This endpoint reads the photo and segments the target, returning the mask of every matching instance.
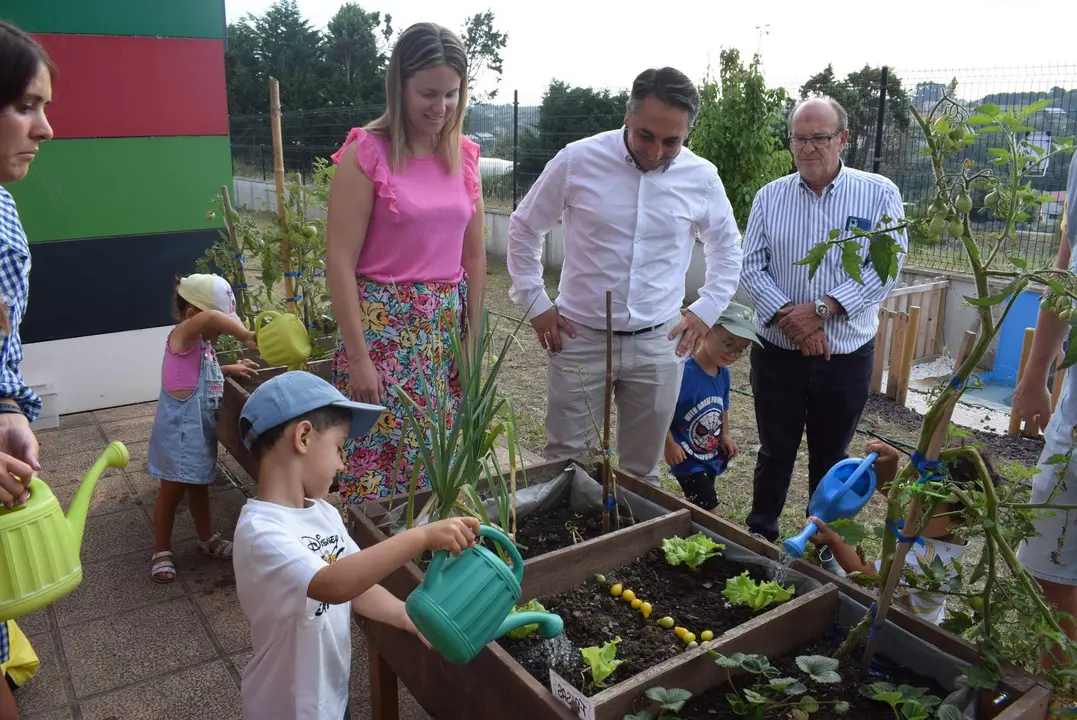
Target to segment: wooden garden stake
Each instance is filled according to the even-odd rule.
[[[222,184],[221,188],[225,219],[226,233],[233,251],[236,269],[235,280],[236,286],[234,290],[236,296],[238,313],[245,324],[250,320],[249,292],[246,285],[245,271],[241,257],[242,249],[236,233],[232,217],[234,211],[227,186]]]
[[[606,302],[606,363],[603,430],[602,448],[603,458],[603,533],[608,533],[610,529],[610,502],[613,498],[611,493],[612,471],[610,459],[610,436],[612,393],[613,383],[612,360],[613,335],[612,324],[612,291],[607,290],[605,298]],[[619,513],[614,512],[614,521],[619,528]],[[615,511],[617,506],[612,506]]]
[[[900,371],[895,399],[898,405],[904,406],[906,402],[911,373],[911,368],[917,346],[920,329],[921,307],[914,305],[909,308],[908,319],[904,335],[904,342],[902,349]]]
[[[284,197],[285,193],[285,174],[284,170],[279,83],[276,78],[271,77],[269,81],[270,89],[270,111],[275,183],[277,202],[277,212],[283,236],[286,238],[289,231]],[[294,298],[295,292],[291,269],[290,245],[286,240],[281,243],[280,247],[287,303],[290,312],[295,313],[296,309]]]
[[[913,543],[914,538],[908,538],[899,541],[893,557],[889,573],[881,590],[873,623],[873,627],[866,644],[861,666],[862,671],[866,673],[871,664],[879,637],[875,630],[882,627],[892,602],[896,587],[901,577],[901,571],[905,564],[904,560]],[[925,456],[928,461],[937,461],[948,433],[953,408],[951,405],[931,436]],[[904,531],[913,532],[918,521],[920,503],[918,498],[914,498],[910,504],[904,524]]]
[[[1019,384],[1023,376],[1032,347],[1035,333],[1035,328],[1025,328],[1022,351],[1017,376],[1017,381]],[[1023,418],[1011,409],[1011,413],[1008,430],[1009,437],[1016,437],[1020,431]]]

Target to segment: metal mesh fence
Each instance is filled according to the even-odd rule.
[[[907,109],[910,103],[923,113],[931,110],[953,78],[958,79],[957,97],[964,112],[991,102],[1007,110],[1050,99],[1052,105],[1030,117],[1025,141],[1038,148],[1051,148],[1052,138],[1077,135],[1077,65],[1066,66],[949,70],[890,70],[901,82],[891,85],[880,129],[879,84],[861,87],[840,86],[841,98],[850,118],[850,139],[843,156],[848,166],[881,173],[900,187],[909,216],[922,216],[934,197],[930,160],[920,152],[926,145]],[[569,142],[622,125],[626,95],[567,89],[559,104],[572,110],[558,115],[543,113],[540,105],[501,104],[472,106],[466,119],[465,133],[481,146],[484,193],[488,210],[508,212],[522,198],[550,159]],[[365,124],[379,115],[381,107],[353,107],[284,113],[281,118],[285,169],[308,174],[316,157],[327,158],[341,146],[351,128]],[[1032,263],[1050,262],[1056,252],[1070,153],[1040,164],[1032,180],[1033,187],[1052,196],[1037,215],[1019,227],[1017,253]],[[230,123],[235,175],[271,180],[273,170],[269,115],[232,117]],[[959,241],[951,239],[940,243],[913,242],[907,263],[939,269],[964,270],[965,252]],[[963,157],[984,168],[997,136],[987,135],[969,147]],[[982,211],[983,193],[974,194],[974,230],[985,233],[994,230],[994,222]],[[798,87],[788,88],[792,95],[799,96]],[[881,139],[878,157],[875,153],[877,139]]]

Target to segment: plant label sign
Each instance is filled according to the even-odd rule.
[[[574,687],[551,668],[550,673],[551,693],[575,715],[582,720],[595,720],[594,708],[591,700]]]

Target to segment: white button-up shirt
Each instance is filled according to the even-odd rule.
[[[640,170],[627,151],[623,128],[570,143],[551,160],[510,219],[507,264],[511,278],[510,299],[528,309],[528,320],[554,306],[542,280],[542,247],[545,235],[562,220],[565,255],[557,300],[558,311],[571,322],[594,329],[605,329],[605,291],[612,290],[612,322],[614,331],[633,331],[660,325],[678,316],[685,298],[685,280],[695,241],[694,227],[698,227],[706,259],[706,275],[699,299],[688,308],[710,327],[714,324],[736,291],[741,264],[740,233],[715,166],[683,147],[670,166],[650,172]]]
[[[893,280],[881,281],[868,258],[867,241],[861,241],[862,285],[845,273],[839,249],[831,249],[810,281],[807,266],[794,264],[807,256],[813,246],[828,239],[831,230],[837,229],[851,237],[854,224],[864,230],[876,229],[885,214],[893,224],[905,219],[902,199],[897,185],[883,176],[842,166],[836,178],[818,195],[804,183],[799,173],[784,176],[764,186],[755,196],[745,234],[743,285],[756,311],[755,320],[758,333],[766,340],[785,349],[796,349],[772,318],[785,303],[799,304],[830,296],[841,304],[846,313],[830,315],[822,325],[833,354],[852,353],[873,338],[877,332],[879,306],[895,284]],[[908,247],[906,232],[891,233],[903,250],[899,258],[899,271]]]

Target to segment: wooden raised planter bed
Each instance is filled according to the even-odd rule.
[[[640,598],[654,601],[655,610],[648,622],[624,600],[612,600],[607,588],[594,581],[594,573],[605,573],[611,582],[640,563],[637,559],[661,545],[662,538],[691,535],[702,529],[692,523],[689,511],[681,510],[644,519],[646,513],[636,512],[638,522],[619,531],[525,559],[521,604],[538,597],[554,612],[559,599],[566,601],[559,614],[565,619],[568,654],[573,660],[580,645],[600,644],[618,634],[629,635],[618,648],[647,645],[658,662],[652,667],[643,663],[624,666],[607,679],[605,688],[565,689],[565,700],[559,700],[550,690],[549,668],[540,662],[530,662],[534,675],[513,657],[544,650],[537,639],[514,641],[506,637],[491,642],[469,665],[455,666],[425,648],[413,637],[377,622],[362,621],[371,655],[373,717],[377,720],[396,719],[396,678],[402,680],[422,706],[436,718],[452,708],[450,717],[537,719],[578,717],[563,703],[572,697],[590,700],[596,720],[620,720],[637,693],[631,676],[674,666],[684,661],[686,647],[672,632],[658,627],[654,621],[666,614],[693,617],[706,604],[721,608],[723,584],[711,584],[690,608],[664,597],[646,597],[646,581],[639,580]],[[388,537],[379,525],[388,501],[350,510],[350,532],[360,547],[368,547]],[[423,579],[422,571],[412,562],[383,580],[383,585],[403,600]],[[586,614],[605,611],[607,620],[616,625],[605,635],[586,635]],[[555,463],[532,468],[528,473],[531,483],[558,476],[569,463]],[[766,608],[747,620],[747,625],[764,624],[777,605]],[[644,505],[639,497],[622,493],[622,502]],[[801,587],[821,587],[814,579],[799,577]],[[723,537],[728,549],[723,555],[742,551]],[[752,613],[731,611],[741,623]],[[714,629],[716,634],[729,628],[718,620]],[[651,562],[650,570],[662,570]]]
[[[251,477],[257,480],[257,463],[241,441],[239,433],[239,420],[244,406],[251,393],[262,383],[286,371],[286,367],[273,367],[258,370],[251,379],[241,382],[231,378],[225,378],[217,430],[219,441],[237,461]],[[310,371],[326,380],[330,379],[332,367],[332,357],[310,363],[309,367]],[[260,359],[253,352],[250,359]]]
[[[747,531],[693,505],[681,498],[645,481],[615,469],[618,486],[672,511],[687,510],[691,515],[692,521],[748,549],[777,561],[780,552],[776,546],[751,536]],[[997,717],[1001,720],[1041,720],[1046,718],[1051,698],[1051,688],[1042,680],[1032,676],[1020,669],[1011,667],[1004,672],[1000,690],[1007,696]],[[915,637],[964,663],[980,665],[979,653],[974,645],[932,623],[927,622],[895,606],[891,606],[886,620]],[[841,593],[866,608],[876,600],[876,594],[870,590],[827,572],[820,567],[797,559],[790,568],[824,583],[836,586]],[[991,716],[985,709],[983,717]]]

